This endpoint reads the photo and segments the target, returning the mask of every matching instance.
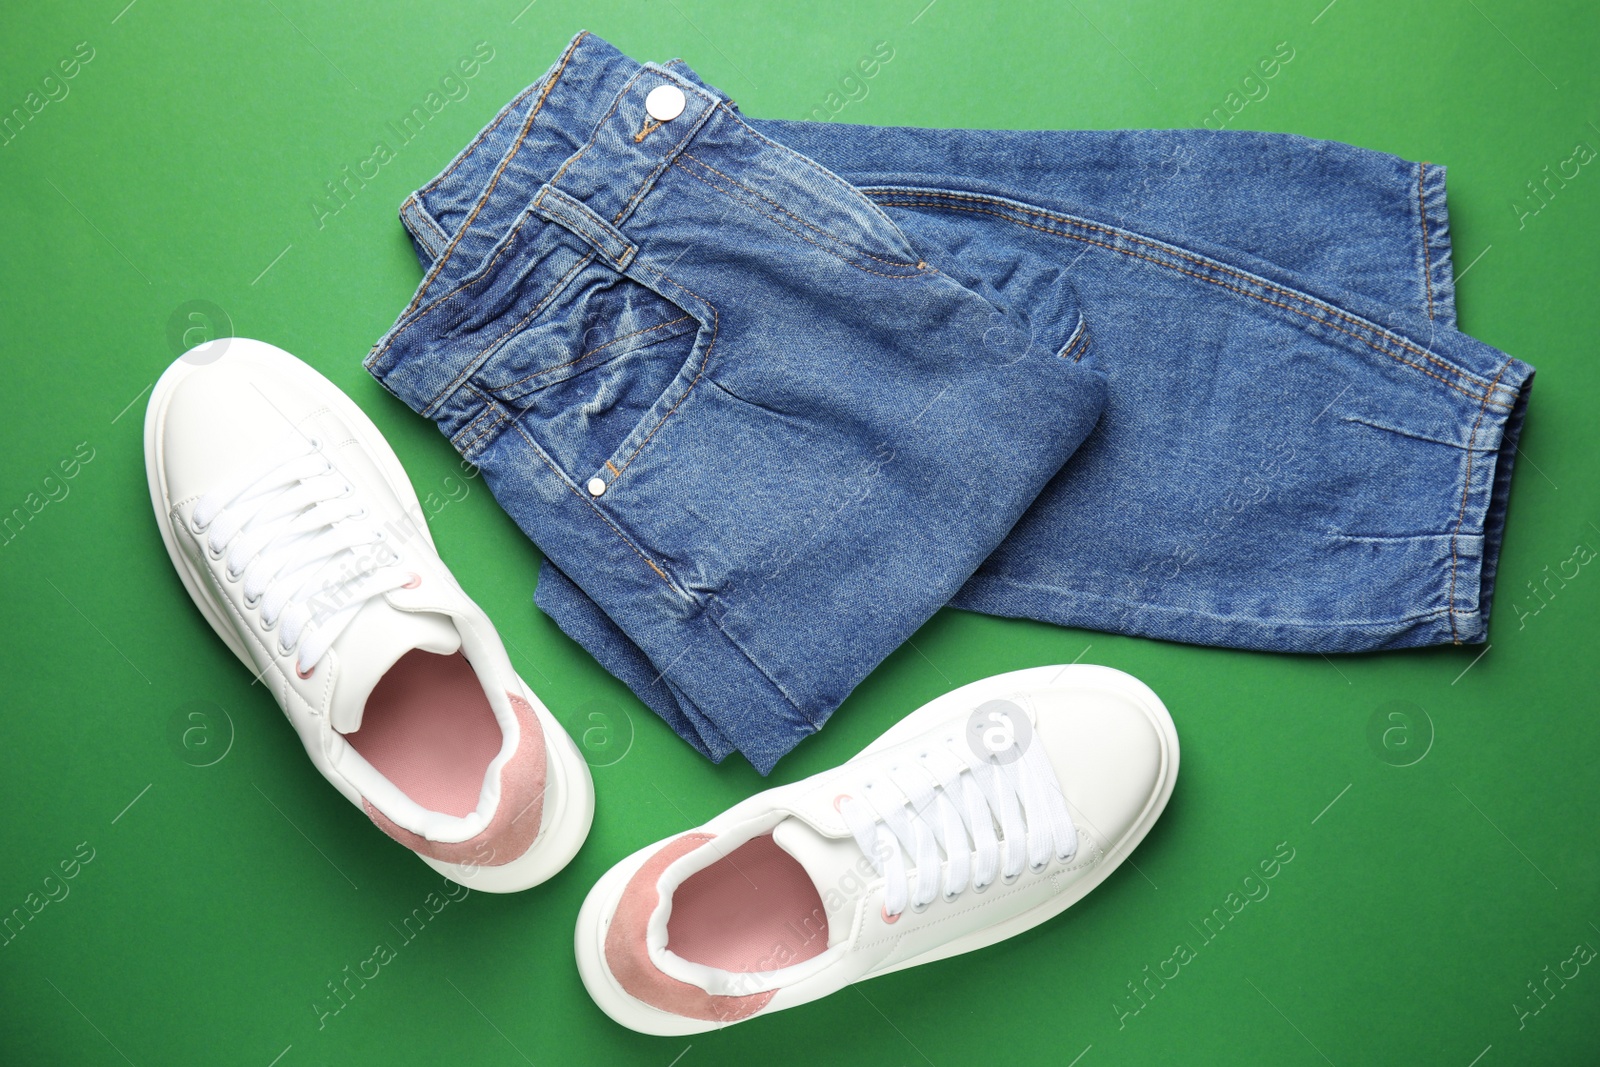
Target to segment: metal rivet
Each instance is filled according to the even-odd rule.
[[[592,497],[599,497],[604,493],[607,487],[607,483],[601,477],[594,477],[589,480],[587,484],[587,490]]]

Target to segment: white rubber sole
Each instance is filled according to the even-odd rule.
[[[447,878],[478,891],[498,893],[518,892],[547,880],[570,863],[591,829],[595,802],[592,775],[571,737],[520,677],[519,682],[544,731],[549,762],[541,833],[524,856],[497,867],[451,864],[418,855],[423,862]],[[165,484],[160,446],[169,396],[187,377],[203,367],[180,357],[165,370],[151,391],[144,426],[145,465],[152,503],[164,546],[191,599],[226,645],[254,675],[256,666],[223,609],[212,600],[207,583],[177,543],[170,516],[171,500]],[[396,454],[371,419],[337,386],[303,361],[267,343],[235,337],[228,346],[242,346],[252,359],[271,368],[273,373],[319,395],[348,428],[378,465],[390,487],[432,551],[438,553],[416,492]]]
[[[984,948],[1034,928],[1066,910],[1104,881],[1146,836],[1166,806],[1175,785],[1180,760],[1177,730],[1164,704],[1148,686],[1124,672],[1095,664],[1029,668],[982,679],[942,695],[890,728],[854,758],[873,753],[928,730],[958,709],[1021,690],[1045,689],[1065,684],[1077,688],[1094,688],[1125,697],[1143,711],[1161,739],[1162,756],[1157,783],[1133,827],[1121,838],[1107,847],[1104,858],[1093,871],[1041,905],[865,976],[864,980]],[[689,1018],[656,1009],[632,997],[616,981],[603,960],[607,924],[629,879],[671,837],[644,847],[614,866],[600,879],[582,904],[575,931],[575,952],[580,977],[594,1002],[613,1020],[634,1031],[659,1036],[686,1036],[718,1030],[729,1024]],[[756,1018],[781,1008],[758,1012],[748,1018]]]

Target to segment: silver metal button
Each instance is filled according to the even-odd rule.
[[[594,477],[589,480],[587,484],[587,490],[592,497],[599,497],[604,493],[607,487],[607,483],[601,477]]]
[[[685,95],[681,89],[672,84],[663,84],[651,90],[646,97],[646,108],[650,116],[660,122],[668,122],[679,116],[684,110],[686,103]]]

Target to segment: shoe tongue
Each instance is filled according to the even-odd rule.
[[[829,947],[844,940],[853,927],[858,903],[876,876],[853,837],[829,838],[799,818],[791,815],[772,830],[773,841],[800,863],[812,880],[820,896],[829,926]]]
[[[360,730],[366,704],[374,688],[404,655],[415,649],[447,656],[461,649],[461,638],[454,624],[447,616],[436,613],[403,611],[396,608],[381,595],[366,602],[331,646],[338,658],[340,672],[330,701],[329,722],[336,731],[346,734]]]

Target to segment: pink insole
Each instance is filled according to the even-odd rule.
[[[672,895],[672,908],[668,923],[668,949],[683,959],[731,972],[765,971],[792,965],[820,954],[828,944],[828,925],[821,898],[805,869],[767,834],[747,842],[707,868],[687,877]]]
[[[375,686],[365,706],[361,728],[345,738],[376,769],[414,801],[426,809],[459,817],[475,811],[487,768],[502,748],[503,735],[477,676],[461,653],[444,656],[416,649],[405,654]]]

